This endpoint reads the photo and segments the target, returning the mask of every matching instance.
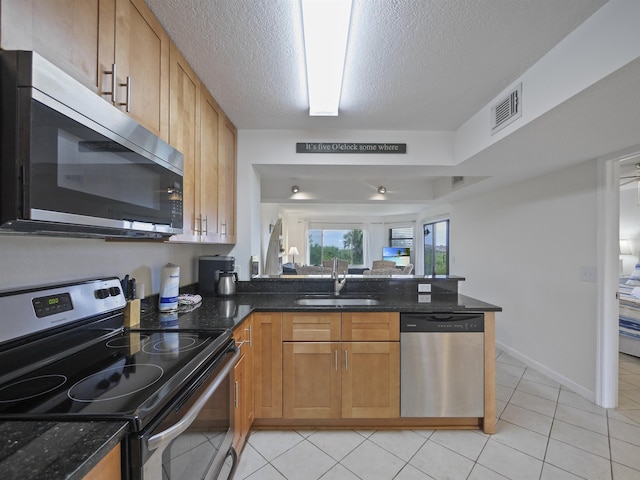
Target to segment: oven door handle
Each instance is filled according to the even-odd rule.
[[[234,352],[233,356],[224,366],[207,389],[198,399],[185,414],[182,419],[167,429],[152,436],[148,440],[148,449],[152,451],[165,446],[175,438],[185,431],[191,425],[214,392],[221,384],[238,362],[241,356],[239,348],[234,345],[228,350]]]

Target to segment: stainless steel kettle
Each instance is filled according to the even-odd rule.
[[[235,272],[220,272],[217,287],[217,291],[218,295],[234,295],[236,292],[236,284],[238,280],[237,273]]]

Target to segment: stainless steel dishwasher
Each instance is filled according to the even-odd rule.
[[[401,313],[401,417],[484,417],[484,317],[482,313]]]

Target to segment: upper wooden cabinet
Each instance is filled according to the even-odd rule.
[[[175,240],[188,241],[198,241],[199,227],[195,212],[199,204],[199,173],[200,151],[201,91],[199,80],[175,45],[171,43],[170,52],[170,92],[169,143],[184,154],[183,199],[183,234],[172,238]]]
[[[0,46],[6,50],[34,50],[97,93],[110,90],[111,79],[102,72],[110,71],[114,60],[115,36],[115,0],[2,0],[0,4]],[[106,82],[105,89],[102,82]]]
[[[199,182],[197,186],[198,198],[196,213],[199,219],[201,237],[204,242],[211,243],[219,243],[217,232],[219,205],[220,146],[220,128],[224,116],[218,104],[208,91],[204,90],[201,97],[200,156],[197,166]]]
[[[155,134],[168,141],[169,65],[169,37],[143,0],[115,0],[116,10],[115,36],[116,96],[115,104],[122,109]]]
[[[220,243],[235,243],[236,239],[236,182],[237,132],[235,127],[231,121],[225,117],[224,121],[220,123],[220,138],[219,157],[218,180],[218,234]]]
[[[136,120],[140,124],[184,153],[183,218],[183,234],[170,239],[177,242],[236,243],[236,180],[237,130],[194,73],[143,0],[0,0],[0,48],[8,50],[34,50]]]
[[[109,101],[123,110],[156,135],[168,142],[168,122],[169,38],[143,0],[2,0],[0,20],[0,46],[4,49],[34,50]]]

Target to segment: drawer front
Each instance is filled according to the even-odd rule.
[[[339,341],[341,337],[341,318],[340,313],[306,312],[285,312],[283,315],[283,341]]]
[[[399,321],[399,312],[344,312],[342,315],[342,340],[347,341],[399,341],[400,336]]]

